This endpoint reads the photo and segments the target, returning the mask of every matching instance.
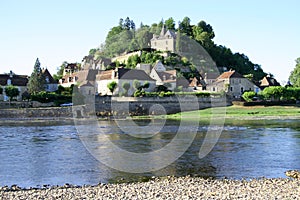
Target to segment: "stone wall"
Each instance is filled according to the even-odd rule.
[[[24,118],[46,118],[73,117],[72,110],[72,108],[70,107],[50,107],[48,108],[31,108],[11,109],[1,109],[0,112],[0,118],[10,119],[15,118],[21,119]]]
[[[180,97],[181,98],[173,97],[150,97],[144,98],[124,97],[96,96],[96,98],[91,97],[91,99],[85,99],[88,104],[83,106],[82,105],[71,107],[56,107],[34,108],[1,109],[0,110],[0,118],[8,118],[6,119],[15,118],[43,118],[72,117],[78,117],[78,118],[95,115],[95,114],[99,117],[108,117],[113,115],[117,117],[144,115],[156,115],[177,113],[183,111],[189,111],[212,107],[226,106],[231,105],[231,102],[221,98],[212,98]]]
[[[177,113],[182,111],[186,111],[197,110],[211,107],[215,107],[226,106],[231,105],[231,102],[226,100],[225,98],[213,98],[205,97],[201,98],[191,97],[166,97],[162,98],[158,97],[137,98],[129,97],[96,97],[95,102],[95,106],[94,110],[98,116],[108,116],[113,115],[117,116],[140,115],[149,115],[172,114]]]

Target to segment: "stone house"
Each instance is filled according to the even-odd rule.
[[[208,84],[207,86],[207,90],[211,92],[226,92],[226,93],[234,98],[240,98],[245,91],[256,91],[258,88],[255,84],[234,70],[230,70],[221,74],[212,84]]]
[[[154,33],[153,37],[150,42],[151,42],[151,48],[154,49],[158,50],[165,51],[175,52],[176,48],[176,33],[170,30],[167,30],[166,32],[164,25],[161,31],[160,35],[155,35]]]
[[[16,75],[11,70],[9,74],[0,74],[0,87],[4,88],[3,89],[3,93],[1,94],[0,95],[0,100],[3,101],[8,101],[9,99],[9,98],[5,93],[5,87],[11,85],[12,85],[18,88],[19,92],[20,92],[18,96],[17,95],[17,100],[20,101],[22,100],[22,94],[24,94],[27,90],[27,86],[28,80],[29,80],[27,75]]]
[[[146,72],[142,70],[132,69],[117,68],[113,70],[101,71],[96,77],[96,94],[101,95],[112,95],[107,86],[109,83],[114,81],[118,84],[114,92],[114,95],[120,94],[125,92],[124,88],[122,87],[124,83],[129,83],[130,87],[127,95],[130,96],[135,92],[135,90],[133,86],[133,82],[137,80],[142,85],[143,85],[147,82],[149,83],[149,87],[144,90],[149,92],[154,91],[154,90],[156,86],[156,81],[149,76]]]
[[[167,86],[169,90],[174,90],[177,86],[177,81],[176,79],[177,75],[177,71],[175,70],[166,70],[166,69],[162,63],[161,61],[157,61],[155,65],[152,69],[150,73],[150,77],[155,80],[156,80],[156,85],[163,85]]]

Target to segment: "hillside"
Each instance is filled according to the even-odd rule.
[[[175,28],[175,22],[172,18],[152,24],[151,26],[142,24],[137,29],[135,24],[128,16],[125,20],[120,19],[118,26],[112,27],[108,33],[104,44],[99,48],[90,50],[89,57],[95,60],[103,60],[107,58],[113,58],[131,52],[142,50],[139,55],[129,56],[127,62],[117,62],[110,64],[104,64],[104,69],[119,66],[123,66],[129,68],[134,68],[139,63],[148,63],[153,64],[156,60],[160,60],[166,65],[178,71],[188,77],[193,76],[192,74],[197,71],[202,72],[214,71],[217,66],[220,71],[225,71],[231,69],[235,70],[241,74],[246,76],[254,81],[258,81],[266,75],[261,66],[250,61],[248,57],[242,53],[233,53],[230,48],[217,44],[212,40],[215,36],[212,26],[204,21],[201,21],[195,25],[190,24],[190,20],[187,16],[179,23],[177,28]],[[155,38],[159,42],[165,36],[167,46],[165,50],[161,49],[158,45],[153,48]],[[172,41],[173,38],[174,48],[168,49],[169,46],[168,41]]]

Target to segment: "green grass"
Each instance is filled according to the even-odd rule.
[[[235,118],[254,117],[252,118],[259,117],[267,117],[294,116],[299,116],[300,118],[300,107],[294,106],[266,106],[268,107],[262,106],[228,106],[230,107],[212,108],[204,109],[202,110],[185,112],[169,115],[166,117],[170,119],[185,118],[189,118],[191,119],[200,115],[202,119],[203,118],[218,117]]]

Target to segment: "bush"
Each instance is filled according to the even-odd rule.
[[[30,95],[32,101],[37,101],[41,103],[46,103],[53,102],[56,104],[54,105],[59,105],[63,103],[73,102],[72,101],[72,95],[61,95],[54,92],[47,92],[43,91],[38,93]]]
[[[279,86],[272,86],[266,88],[258,94],[262,96],[264,100],[275,100],[279,101],[279,100],[283,101],[288,100],[299,100],[300,98],[300,88],[298,87],[287,87],[287,88]]]
[[[248,102],[252,102],[254,97],[256,96],[256,93],[253,91],[247,91],[249,92],[244,92],[242,96],[244,100]]]
[[[140,90],[137,90],[136,92],[135,90],[134,97],[142,97],[146,95],[145,91]]]

